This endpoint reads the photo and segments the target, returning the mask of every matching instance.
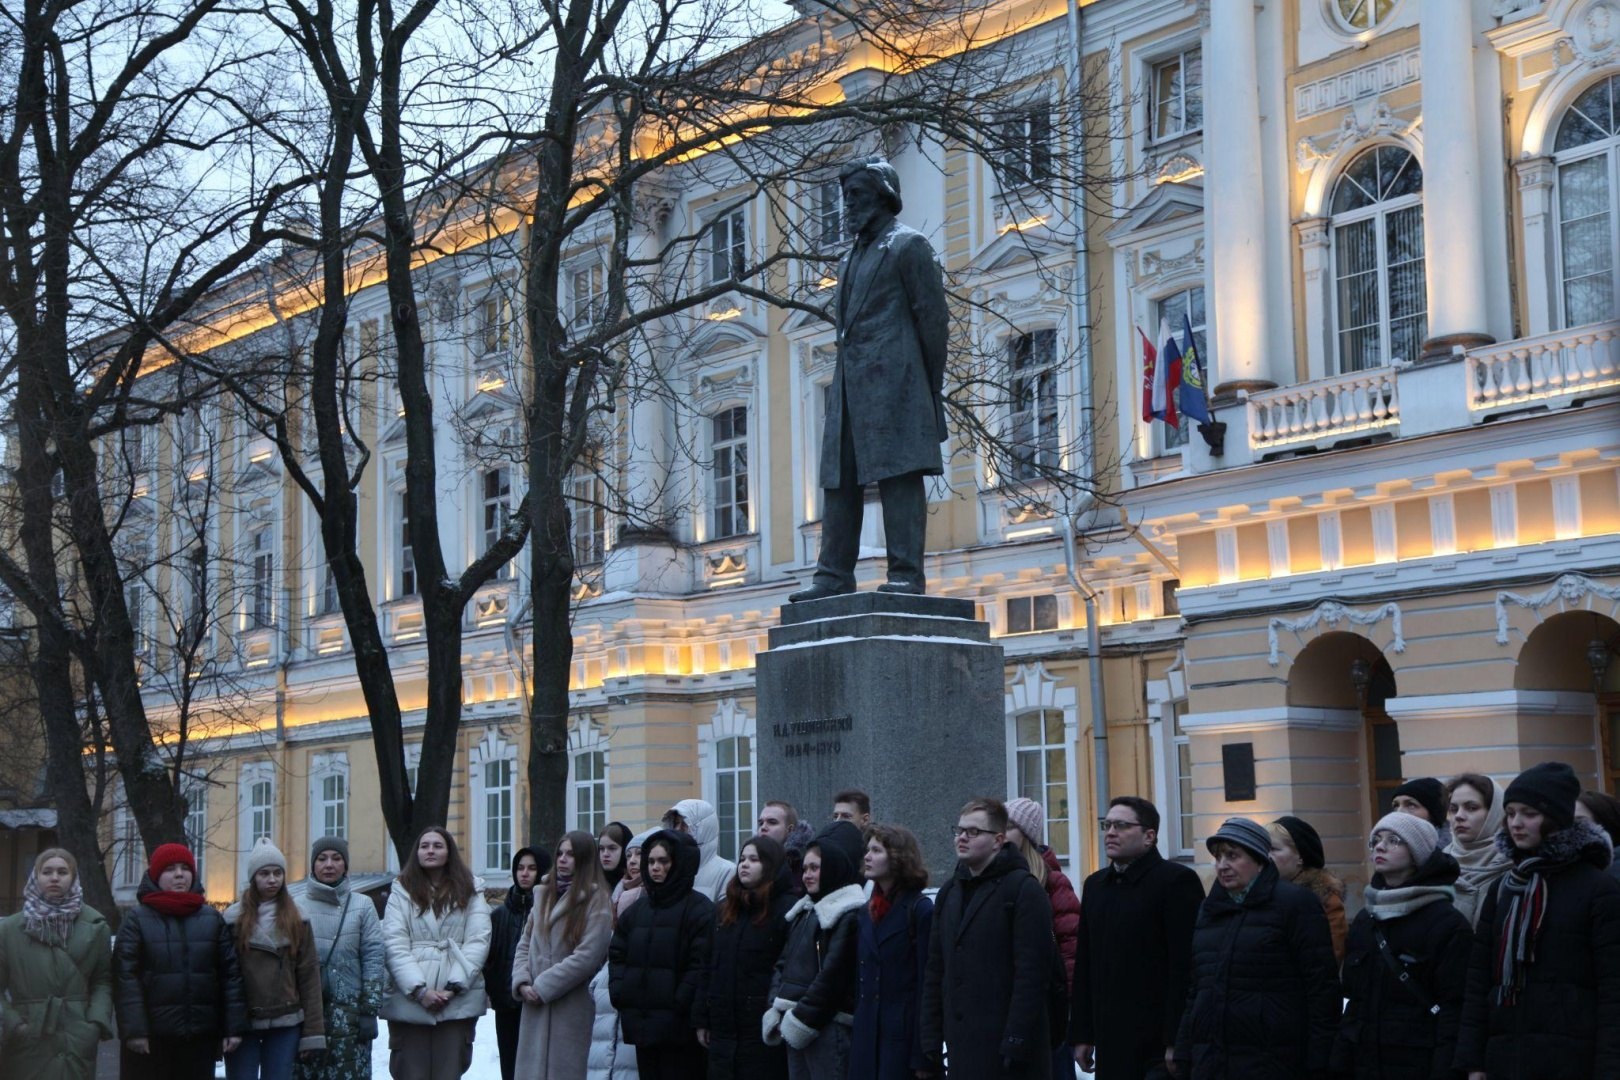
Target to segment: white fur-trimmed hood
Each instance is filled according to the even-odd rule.
[[[842,917],[858,910],[866,901],[866,897],[863,885],[858,883],[845,886],[815,901],[813,906],[822,930],[831,930]],[[804,898],[799,905],[806,903],[809,898]]]

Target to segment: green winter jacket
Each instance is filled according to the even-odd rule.
[[[4,1026],[4,1046],[0,1058],[0,1078],[25,1080],[92,1080],[95,1074],[98,1042],[112,1037],[114,1021],[111,936],[103,915],[84,905],[74,925],[65,949],[44,944],[25,934],[21,912],[0,920],[0,998],[0,1017]]]

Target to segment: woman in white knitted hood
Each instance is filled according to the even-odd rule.
[[[727,884],[735,874],[736,866],[734,862],[718,855],[719,827],[718,816],[712,804],[700,799],[687,799],[677,803],[664,815],[663,824],[665,828],[689,834],[697,841],[700,851],[700,865],[693,889],[716,903],[723,899]]]

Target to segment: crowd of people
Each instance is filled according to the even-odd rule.
[[[951,826],[958,862],[933,896],[918,837],[903,825],[874,822],[865,792],[838,792],[829,822],[817,830],[786,802],[768,802],[734,863],[719,856],[715,808],[698,799],[676,803],[657,828],[634,836],[621,822],[515,853],[506,898],[492,908],[446,828],[425,829],[392,887],[383,914],[350,887],[348,846],[341,837],[316,840],[300,896],[288,889],[286,857],[266,839],[248,854],[240,896],[222,914],[204,900],[192,851],[174,842],[158,847],[114,944],[103,916],[84,905],[74,855],[55,847],[37,856],[21,912],[0,921],[0,1076],[76,1080],[95,1076],[98,1042],[118,1032],[122,1077],[204,1080],[222,1055],[229,1080],[359,1080],[369,1077],[379,1017],[388,1021],[389,1073],[398,1080],[451,1080],[469,1069],[478,1018],[493,1009],[503,1080],[891,1080],[1074,1077],[1076,1065],[1104,1080],[1599,1080],[1620,1077],[1620,884],[1613,858],[1620,800],[1581,788],[1570,766],[1546,762],[1504,785],[1477,773],[1403,783],[1367,837],[1369,880],[1361,910],[1347,924],[1344,883],[1327,871],[1323,839],[1307,820],[1229,818],[1206,840],[1215,882],[1158,853],[1159,810],[1134,795],[1114,798],[1099,824],[1107,864],[1075,890],[1046,840],[1044,808],[1029,799],[970,799]]]

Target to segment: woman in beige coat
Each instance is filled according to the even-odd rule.
[[[557,844],[553,867],[536,888],[536,897],[512,962],[512,994],[523,1003],[514,1075],[530,1080],[585,1080],[596,1005],[588,984],[606,960],[613,924],[610,890],[598,859],[595,840],[589,833],[574,830]]]

